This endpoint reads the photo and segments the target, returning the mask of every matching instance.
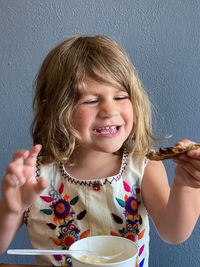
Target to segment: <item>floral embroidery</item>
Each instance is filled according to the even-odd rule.
[[[125,222],[125,228],[123,225],[123,228],[119,229],[119,235],[137,243],[137,241],[142,239],[144,235],[145,231],[145,229],[139,230],[141,228],[138,226],[142,225],[142,218],[138,211],[140,204],[140,195],[139,178],[136,183],[131,187],[127,182],[123,181],[124,188],[128,195],[126,193],[123,199],[116,198],[117,203],[123,208],[124,208],[124,213],[126,221]],[[144,250],[144,243],[139,249],[138,259],[137,260],[136,267],[142,267],[144,264],[145,259],[144,257],[141,261],[139,258],[142,254]],[[113,214],[112,215],[116,223],[123,223],[122,219],[118,216]],[[117,235],[117,233],[113,232],[110,234]]]
[[[123,222],[122,218],[117,215],[113,213],[112,212],[112,217],[113,217],[116,223],[120,224],[124,223]]]
[[[50,222],[46,224],[50,229],[54,230],[59,227],[59,232],[58,236],[51,236],[50,238],[57,246],[61,246],[64,250],[69,248],[74,242],[81,238],[87,237],[89,234],[89,230],[84,231],[80,236],[80,230],[75,226],[74,219],[75,213],[72,208],[78,202],[79,198],[78,195],[70,200],[70,195],[69,197],[66,193],[63,197],[64,189],[64,184],[61,184],[58,191],[54,188],[52,180],[49,192],[49,196],[40,196],[41,199],[47,203],[48,203],[49,207],[50,208],[40,209],[40,211],[47,215],[54,215],[53,219],[54,223]],[[70,255],[65,255],[65,264],[62,266],[71,267],[71,260]],[[82,210],[77,216],[77,220],[82,220],[86,215],[86,210]],[[54,255],[54,257],[57,261],[61,261],[64,257],[60,255]]]
[[[74,196],[64,193],[64,184],[61,184],[60,187],[55,189],[52,182],[47,196],[41,196],[41,199],[47,203],[47,206],[41,210],[47,217],[51,217],[51,220],[46,221],[46,227],[49,227],[53,231],[49,241],[54,243],[64,249],[66,249],[77,240],[89,236],[90,230],[85,228],[82,234],[76,224],[76,220],[82,220],[88,216],[86,210],[80,210],[76,215],[73,208],[79,201],[78,193]],[[130,186],[126,181],[122,181],[125,190],[123,198],[116,198],[116,202],[121,208],[125,216],[121,216],[118,212],[111,214],[112,218],[117,225],[118,230],[116,229],[110,232],[111,235],[122,236],[131,240],[137,243],[138,240],[142,240],[145,232],[144,226],[141,230],[142,218],[139,213],[140,209],[140,188],[139,179],[134,185]],[[100,191],[105,184],[112,184],[120,180],[127,164],[126,160],[127,154],[123,154],[123,160],[120,172],[117,176],[106,178],[101,181],[79,181],[69,176],[63,168],[63,166],[60,166],[62,175],[70,184],[77,184],[85,186],[88,186],[95,191]],[[57,262],[58,260],[58,265],[66,267],[72,267],[71,259],[70,255],[60,256],[62,255],[55,255],[54,257]],[[135,267],[143,267],[145,259],[143,257],[144,253],[145,245],[140,242],[139,256]]]
[[[53,210],[56,217],[62,219],[63,219],[69,215],[70,211],[70,206],[68,202],[63,199],[59,199],[59,200],[52,204],[51,206]]]
[[[134,215],[137,214],[138,206],[137,201],[134,197],[130,197],[126,200],[125,212],[128,216],[128,214]]]

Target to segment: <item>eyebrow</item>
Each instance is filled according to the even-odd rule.
[[[99,95],[99,94],[95,89],[94,91],[92,90],[88,91],[90,90],[87,90],[87,88],[83,88],[81,91],[79,88],[79,92],[80,96],[83,96],[88,94],[95,95]],[[112,84],[112,86],[115,90],[116,88],[116,93],[124,92],[128,93],[128,92],[124,87],[120,86],[116,86]]]

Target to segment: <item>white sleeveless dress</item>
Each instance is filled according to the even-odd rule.
[[[37,179],[41,176],[49,180],[49,186],[43,192],[33,205],[29,208],[25,214],[25,222],[27,226],[29,237],[33,247],[39,249],[68,249],[72,243],[84,237],[98,235],[115,235],[130,239],[138,245],[139,249],[139,253],[136,265],[131,267],[147,267],[149,254],[149,224],[148,215],[141,198],[141,185],[144,169],[146,165],[146,160],[139,164],[137,156],[131,156],[124,151],[120,171],[117,175],[110,177],[94,180],[81,180],[71,177],[66,171],[63,165],[59,163],[43,165],[38,162],[36,174]],[[37,265],[72,266],[70,256],[53,255],[51,256],[37,256]]]

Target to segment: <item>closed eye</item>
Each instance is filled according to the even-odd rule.
[[[129,99],[129,95],[125,95],[123,96],[117,96],[113,99],[117,100],[120,100]]]
[[[85,101],[84,100],[83,104],[94,104],[98,102],[98,99],[93,99]]]

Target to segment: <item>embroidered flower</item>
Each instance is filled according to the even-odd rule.
[[[78,236],[73,232],[65,232],[67,233],[63,236],[62,237],[62,245],[64,249],[69,249],[69,248],[74,242],[78,240]]]
[[[128,214],[133,214],[133,215],[137,213],[138,207],[137,200],[132,196],[127,199],[125,209]]]
[[[63,199],[59,199],[59,200],[52,204],[52,207],[54,211],[55,216],[58,218],[65,218],[67,215],[68,217],[68,215],[70,211],[70,206],[68,202]]]
[[[134,233],[132,232],[126,231],[124,235],[124,237],[134,242],[136,241],[136,237]]]

